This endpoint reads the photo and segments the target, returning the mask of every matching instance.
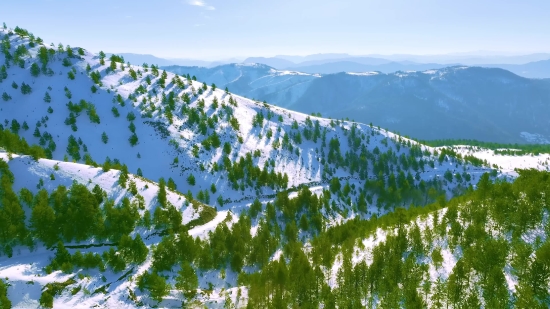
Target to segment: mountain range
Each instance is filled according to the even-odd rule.
[[[375,72],[365,73],[312,74],[291,71],[283,71],[259,64],[231,64],[208,69],[197,67],[164,67],[168,70],[180,74],[189,74],[222,88],[228,87],[232,91],[241,95],[307,113],[318,113],[331,118],[348,118],[364,123],[375,123],[381,126],[418,139],[473,139],[505,143],[528,143],[536,142],[547,143],[550,139],[550,127],[547,117],[540,116],[550,112],[550,79],[530,79],[521,77],[503,69],[493,68],[454,66],[433,70],[386,73]]]
[[[185,66],[196,66],[209,68],[234,63],[255,63],[264,64],[279,70],[289,70],[315,74],[327,74],[345,72],[365,72],[376,71],[384,73],[393,73],[397,71],[422,70],[437,69],[451,66],[464,65],[506,69],[520,76],[528,78],[550,78],[550,54],[543,53],[517,56],[508,56],[490,55],[480,56],[476,54],[438,55],[427,55],[423,56],[413,55],[389,55],[353,56],[346,54],[321,54],[305,56],[287,56],[281,55],[273,57],[261,57],[233,58],[211,61],[192,59],[169,59],[161,58],[151,55],[128,53],[121,53],[120,55],[133,64],[141,64],[145,63],[166,66],[176,65]]]

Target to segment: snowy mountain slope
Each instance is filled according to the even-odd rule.
[[[66,187],[70,187],[74,181],[87,186],[90,191],[96,184],[107,193],[107,198],[111,199],[118,203],[125,197],[133,199],[135,195],[131,194],[128,188],[121,187],[118,183],[121,172],[113,169],[105,173],[103,169],[76,163],[42,159],[37,162],[33,161],[31,157],[13,154],[9,155],[4,152],[0,152],[0,159],[7,161],[11,171],[16,175],[16,180],[13,187],[17,192],[26,187],[35,195],[40,189],[46,189],[49,193],[61,185]],[[156,198],[159,190],[157,184],[138,176],[130,175],[128,181],[134,182],[138,190],[138,194],[143,197],[143,207],[140,212],[147,210],[153,213],[157,204]],[[178,193],[168,191],[167,197],[168,201],[178,209],[183,215],[183,219],[182,223],[186,224],[197,217],[201,209],[194,209],[186,206],[186,198]],[[42,179],[43,184],[39,185]]]
[[[50,273],[44,270],[54,254],[39,243],[35,252],[20,243],[15,247],[13,258],[0,257],[0,278],[8,276],[9,294],[21,306],[36,307],[41,291],[28,281],[30,274],[45,278],[40,284],[65,282],[68,286],[51,299],[56,307],[136,307],[143,306],[176,307],[188,300],[220,308],[224,302],[249,297],[240,276],[260,272],[263,261],[273,261],[282,256],[289,259],[288,245],[294,237],[303,244],[329,227],[390,213],[399,207],[440,202],[467,191],[488,171],[494,177],[516,177],[512,167],[524,164],[521,158],[505,165],[500,173],[476,159],[445,149],[428,147],[385,130],[364,124],[320,118],[244,98],[156,68],[129,65],[116,57],[106,59],[77,48],[49,49],[37,42],[32,48],[30,36],[3,35],[0,63],[8,63],[0,87],[6,98],[0,107],[3,128],[18,134],[30,143],[42,145],[53,160],[41,159],[37,162],[14,154],[8,165],[15,176],[14,190],[24,199],[24,187],[34,195],[43,187],[51,192],[58,185],[70,186],[74,179],[92,189],[97,184],[113,200],[124,203],[124,198],[137,199],[116,184],[122,173],[114,170],[102,172],[115,164],[144,177],[128,176],[144,200],[139,216],[158,210],[161,183],[187,194],[167,191],[167,200],[182,217],[180,224],[189,226],[175,230],[157,228],[154,232],[137,227],[130,235],[143,238],[150,251],[142,262],[125,264],[124,271],[114,271],[117,252],[106,251],[108,246],[85,248],[89,252],[101,253],[109,267],[82,271],[78,267],[66,270],[72,277],[57,270]],[[178,281],[179,271],[197,272],[197,284],[186,291]],[[187,202],[191,197],[217,207],[218,213],[200,221],[208,206],[189,207]],[[241,253],[238,245],[259,247]],[[182,254],[196,252],[201,254],[192,259]],[[531,163],[543,168],[542,157]],[[482,153],[489,162],[498,156]],[[83,244],[94,244],[93,239],[85,239]],[[171,254],[183,260],[174,263]],[[154,296],[159,289],[167,294]],[[159,180],[159,186],[146,179]],[[74,256],[77,248],[68,247]]]
[[[55,253],[40,246],[31,252],[25,248],[18,249],[12,258],[0,257],[0,277],[7,278],[10,285],[8,295],[15,308],[37,308],[42,289],[48,284],[56,282],[69,282],[69,287],[65,290],[80,289],[75,294],[66,292],[55,298],[54,308],[99,306],[101,308],[133,308],[137,305],[129,299],[129,291],[133,291],[144,302],[148,299],[137,292],[136,284],[131,281],[120,281],[121,272],[108,271],[104,272],[92,271],[83,277],[55,272],[46,275],[43,270]],[[75,180],[91,189],[97,184],[107,192],[108,197],[119,201],[123,197],[133,197],[128,191],[117,184],[120,172],[115,170],[104,172],[100,169],[80,164],[41,159],[36,162],[30,157],[4,153],[0,153],[0,159],[7,161],[10,169],[15,175],[14,189],[29,188],[35,195],[38,190],[35,184],[39,183],[41,179],[45,180],[42,188],[51,191],[59,185],[69,186]],[[206,272],[200,274],[200,286],[204,287],[212,283],[215,290],[210,294],[203,294],[198,299],[210,308],[223,308],[227,302],[227,296],[234,303],[246,304],[248,288],[237,284],[235,274],[228,270],[224,276],[218,272]],[[394,237],[398,234],[397,230],[384,230],[378,229],[375,236],[362,240],[363,245],[357,248],[351,260],[354,267],[364,260],[367,266],[372,265],[373,250],[386,240],[388,233]],[[443,257],[442,268],[428,261],[431,282],[435,282],[438,277],[448,278],[461,255],[460,251],[448,247],[447,240],[443,239],[439,241]],[[131,175],[128,180],[135,181],[140,194],[145,199],[145,209],[152,210],[157,204],[158,185]],[[168,200],[182,212],[184,224],[196,217],[199,212],[191,207],[185,207],[185,197],[168,191]],[[204,238],[208,232],[227,219],[227,211],[220,211],[217,217],[209,223],[189,230],[191,236]],[[327,284],[336,290],[341,287],[338,279],[342,271],[343,256],[338,254],[327,278]],[[136,277],[151,265],[151,256],[146,261],[137,267],[129,267],[121,273],[128,277]],[[432,214],[424,219],[418,219],[407,227],[410,233],[413,226],[421,226],[423,234],[425,229],[434,229]],[[178,306],[180,297],[174,289],[163,301],[161,307],[167,308]],[[138,228],[135,233],[140,233],[148,246],[158,243],[159,238],[154,237],[149,240],[148,232]],[[81,251],[87,252],[102,253],[110,247],[100,245]],[[89,293],[101,288],[108,284],[107,293]],[[439,219],[445,215],[445,209],[437,212]],[[73,255],[77,249],[68,249]],[[49,179],[53,173],[55,180]],[[514,289],[514,282],[509,288]],[[510,280],[518,280],[511,276]]]
[[[126,65],[123,71],[120,63],[115,63],[116,70],[109,69],[112,63],[108,60],[101,66],[99,57],[84,51],[81,57],[68,58],[65,50],[51,55],[49,64],[54,76],[31,76],[29,67],[37,58],[27,58],[24,68],[10,66],[7,78],[0,84],[0,88],[13,98],[1,106],[0,115],[5,115],[5,128],[11,127],[14,118],[19,123],[27,122],[29,130],[19,129],[19,134],[32,143],[42,143],[41,138],[34,136],[33,123],[43,136],[47,131],[57,147],[52,153],[53,158],[60,160],[67,155],[68,140],[71,135],[81,144],[78,148],[99,163],[115,159],[128,166],[130,172],[137,173],[138,168],[147,179],[171,178],[182,193],[189,192],[203,201],[221,206],[220,200],[238,214],[243,203],[250,203],[256,196],[267,201],[279,190],[269,185],[251,185],[247,177],[230,181],[239,170],[220,169],[226,158],[234,164],[249,154],[253,165],[288,176],[288,187],[296,187],[302,184],[328,187],[329,179],[336,177],[358,187],[365,186],[364,179],[379,179],[380,168],[373,168],[382,153],[388,155],[394,166],[382,169],[384,173],[391,170],[397,173],[403,164],[397,158],[411,155],[408,148],[415,143],[387,132],[365,125],[327,120],[256,102],[209,87],[201,94],[204,84],[166,73],[166,88],[162,89],[160,73],[154,74],[152,69]],[[414,160],[425,161],[422,169],[404,168],[405,174],[412,174],[408,182],[417,187],[421,181],[427,182],[443,178],[446,172],[468,174],[469,181],[463,182],[460,178],[448,182],[444,189],[448,197],[471,184],[475,184],[482,173],[491,170],[466,164],[460,168],[454,160],[437,162],[433,148],[420,146],[421,155]],[[93,104],[101,123],[92,123],[83,112],[76,119],[77,131],[64,123],[71,115],[66,105],[68,101],[77,102],[83,99]],[[370,164],[366,164],[362,173],[348,169],[345,162],[350,155],[358,156],[369,155]],[[331,149],[326,149],[331,140],[337,143],[342,162],[336,163],[329,160]],[[22,84],[27,79],[33,91],[26,95],[11,87],[11,83]],[[198,111],[202,124],[208,123],[208,127],[197,130],[197,120],[191,123],[189,110]],[[21,44],[28,44],[28,40],[12,34],[9,38],[14,51]],[[219,139],[219,149],[202,142],[215,131]],[[131,148],[128,139],[133,134],[126,130],[128,124],[134,124],[138,143]],[[96,86],[89,76],[92,72],[100,74]],[[61,58],[74,62],[72,68],[63,66]],[[131,113],[138,116],[133,122],[123,118]],[[67,78],[70,70],[78,71],[74,80]],[[230,155],[220,146],[229,142]],[[51,104],[43,101],[46,91],[51,99]],[[253,125],[254,117],[262,117],[260,124]],[[106,145],[102,140],[102,131],[109,137]],[[188,179],[193,174],[196,183],[192,186]],[[130,75],[130,68],[137,73],[134,80]],[[30,48],[30,54],[34,55],[39,47]],[[120,116],[116,118],[112,111],[115,107]],[[165,102],[174,93],[172,104]],[[237,130],[231,125],[232,120],[239,125]],[[375,193],[370,203],[377,204]],[[432,168],[424,165],[430,161],[434,163]],[[89,89],[97,86],[96,94]],[[217,190],[211,190],[211,184],[215,184]],[[170,104],[175,106],[168,115]],[[289,73],[277,72],[281,77]],[[212,197],[204,197],[210,190]],[[54,113],[46,112],[51,106]],[[513,170],[515,163],[506,168]],[[359,198],[355,191],[351,197]]]
[[[45,273],[44,269],[54,256],[54,250],[40,245],[31,250],[23,247],[15,250],[13,257],[0,256],[0,276],[9,280],[8,296],[14,308],[37,308],[41,293],[48,284],[71,281],[70,286],[79,288],[80,292],[67,295],[56,299],[53,304],[55,308],[66,308],[75,306],[85,308],[100,304],[105,307],[134,308],[127,302],[128,288],[134,289],[136,284],[126,281],[121,281],[121,272],[108,272],[90,271],[86,277],[77,277],[73,274],[66,274],[59,272]],[[112,170],[105,172],[101,169],[81,164],[43,159],[36,161],[29,157],[0,152],[0,159],[8,162],[9,169],[15,176],[14,190],[28,189],[34,194],[43,189],[51,193],[61,185],[69,187],[75,182],[85,185],[90,191],[97,185],[106,192],[106,197],[120,203],[123,198],[130,198],[132,203],[141,199],[140,216],[146,211],[154,212],[159,205],[157,198],[159,188],[157,184],[134,175],[129,175],[128,181],[136,183],[138,194],[132,194],[128,187],[124,188],[119,185],[120,171]],[[182,224],[187,224],[200,216],[203,206],[191,207],[185,197],[168,190],[167,199],[182,215]],[[90,242],[84,246],[79,243],[65,244],[73,255],[78,249],[85,253],[91,252],[101,254],[114,246],[112,243]],[[148,247],[157,244],[160,238],[151,230],[137,227],[134,235],[140,234]],[[151,262],[149,257],[139,268],[128,267],[123,271],[124,277],[138,275]],[[194,236],[205,237],[208,227],[209,222],[204,226],[199,226],[192,229]],[[90,293],[104,286],[106,281],[110,288],[108,297],[102,294]]]
[[[442,209],[420,214],[405,211],[393,217],[393,223],[388,226],[381,222],[370,222],[365,234],[359,233],[336,246],[333,263],[321,267],[339,305],[354,303],[370,307],[377,307],[388,303],[401,308],[416,304],[433,308],[448,306],[454,308],[463,306],[487,308],[498,307],[521,307],[542,308],[548,306],[548,270],[539,266],[548,265],[548,254],[550,250],[549,209],[544,197],[548,192],[548,172],[524,171],[516,183],[484,183],[483,188],[452,201]],[[320,240],[310,251],[323,250]],[[534,277],[541,276],[545,278],[540,281],[530,281]],[[372,273],[377,274],[376,279],[371,278]]]
[[[171,178],[181,192],[190,192],[195,196],[208,191],[213,183],[217,193],[226,202],[236,201],[248,196],[275,194],[276,190],[268,186],[254,186],[245,178],[231,177],[241,173],[236,170],[227,174],[230,163],[224,163],[224,157],[235,163],[249,155],[253,165],[284,175],[288,175],[288,187],[307,183],[327,181],[332,174],[343,179],[353,176],[342,163],[332,167],[322,163],[328,158],[327,150],[323,150],[331,139],[340,140],[339,152],[342,157],[360,150],[344,144],[349,139],[348,132],[354,125],[357,142],[367,140],[364,151],[378,148],[381,152],[390,151],[391,156],[407,155],[408,150],[395,145],[395,141],[385,139],[388,134],[365,125],[356,125],[346,122],[337,125],[329,120],[305,115],[232,95],[197,82],[183,79],[171,73],[165,73],[165,89],[161,86],[163,78],[160,72],[153,75],[153,69],[127,65],[121,70],[122,64],[105,60],[103,66],[98,56],[83,51],[83,55],[70,58],[64,52],[55,52],[47,64],[55,74],[33,77],[29,72],[31,64],[39,60],[28,57],[23,68],[12,65],[8,70],[9,74],[0,85],[0,92],[6,92],[12,99],[3,104],[0,115],[5,117],[4,128],[12,128],[13,120],[20,124],[19,134],[32,143],[41,143],[40,138],[33,135],[37,128],[41,135],[51,136],[56,146],[52,153],[54,159],[62,160],[67,154],[70,136],[74,137],[72,147],[77,149],[77,156],[67,156],[68,159],[83,159],[86,152],[97,163],[116,159],[127,165],[130,172],[137,173],[139,168],[147,179]],[[71,112],[66,104],[81,104],[82,100],[92,104],[100,123],[91,123],[84,111]],[[438,172],[425,171],[419,179],[427,181],[453,167],[449,165]],[[28,44],[28,39],[8,35],[12,51],[20,44]],[[12,83],[21,84],[26,81],[32,88],[31,94],[22,94],[20,90],[11,87]],[[138,142],[132,147],[128,139],[134,136],[129,128],[133,124]],[[208,138],[216,132],[218,148],[209,145]],[[96,86],[88,75],[100,74]],[[67,58],[73,65],[65,67],[61,62]],[[306,130],[311,135],[316,131],[316,138],[305,138]],[[77,72],[74,80],[67,78],[72,70]],[[229,143],[229,156],[222,148],[225,143]],[[201,200],[212,203],[217,199],[213,196]],[[106,145],[102,140],[103,131],[109,137]],[[30,48],[30,55],[36,55],[38,47]],[[43,102],[46,91],[52,103]],[[192,174],[196,183],[191,186],[188,179]],[[261,124],[252,125],[255,117],[259,117]],[[130,75],[130,69],[142,75],[135,74],[135,81]],[[75,126],[67,125],[73,119]],[[484,171],[472,168],[479,174]],[[112,113],[115,108],[119,117]],[[91,87],[98,88],[94,94]],[[24,121],[30,129],[25,130]],[[472,184],[478,176],[473,175]],[[373,169],[367,166],[366,173]],[[53,113],[47,112],[51,106]],[[227,176],[238,179],[229,180]]]

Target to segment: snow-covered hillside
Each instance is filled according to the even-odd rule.
[[[267,196],[281,189],[288,178],[288,188],[304,184],[328,182],[332,177],[362,179],[374,176],[372,163],[360,168],[365,170],[361,176],[350,170],[343,162],[328,164],[329,141],[334,140],[339,154],[343,160],[353,154],[370,152],[374,163],[381,153],[396,158],[409,155],[408,140],[404,139],[400,145],[393,134],[366,125],[328,120],[253,101],[171,73],[112,61],[81,50],[82,56],[75,47],[70,58],[64,48],[62,52],[49,48],[47,66],[52,76],[40,73],[35,77],[30,73],[33,62],[42,65],[37,55],[41,46],[37,45],[21,56],[24,62],[23,68],[12,64],[0,86],[0,91],[12,98],[2,105],[0,114],[4,120],[3,127],[17,132],[30,143],[40,143],[51,149],[52,159],[85,161],[87,154],[89,160],[102,164],[109,158],[127,165],[129,171],[155,181],[161,178],[172,179],[180,192],[203,196],[202,201],[217,205],[218,198],[228,204],[257,196]],[[444,161],[431,168],[409,169],[409,173],[418,174],[414,182],[427,181],[440,177],[448,170],[470,173],[472,185],[486,169]],[[259,185],[251,166],[288,177],[284,180],[275,175],[272,181],[281,183]],[[29,39],[15,35],[5,36],[12,52],[21,46],[28,46]],[[420,157],[425,163],[436,159],[428,148],[422,146]],[[32,88],[31,93],[23,94],[19,88],[24,82]],[[456,187],[468,184],[450,183],[448,188],[449,193]],[[94,123],[90,115],[92,108],[97,117]],[[355,141],[349,144],[351,130]],[[0,62],[5,62],[5,55],[1,55]],[[240,162],[239,168],[229,168]],[[205,192],[209,194],[210,198],[204,198]],[[135,145],[130,144],[133,136]],[[191,175],[196,181],[189,181]]]
[[[51,297],[54,307],[75,307],[130,308],[144,306],[179,307],[182,303],[220,307],[226,304],[246,305],[248,281],[268,263],[290,255],[294,243],[306,244],[330,227],[386,214],[409,205],[443,204],[452,197],[470,191],[487,172],[494,178],[515,179],[515,167],[547,168],[548,156],[505,157],[482,150],[431,148],[372,125],[312,116],[245,98],[186,77],[160,70],[154,66],[135,66],[114,55],[108,59],[101,53],[97,55],[80,48],[48,46],[22,29],[1,29],[0,90],[1,159],[5,161],[14,178],[13,187],[6,171],[0,174],[12,200],[1,204],[0,215],[11,206],[25,210],[19,218],[29,229],[18,238],[1,244],[5,254],[0,257],[0,276],[10,284],[7,293],[15,307],[36,308],[43,297]],[[60,248],[49,250],[41,241],[40,228],[53,229],[50,225],[39,227],[36,206],[44,207],[62,219],[65,211],[59,204],[76,206],[64,188],[70,187],[83,191],[90,190],[98,200],[90,203],[100,208],[93,210],[107,222],[111,209],[139,209],[127,235],[95,235],[70,239],[64,244],[72,256],[80,249],[102,260],[89,270]],[[44,148],[45,158],[38,159],[11,153],[15,134]],[[125,249],[122,236],[143,241],[149,253],[140,259],[132,257]],[[254,82],[266,86],[298,73],[275,71],[271,80],[258,79]],[[130,259],[122,267],[118,258]],[[114,243],[103,243],[100,239],[111,239]],[[196,276],[197,282],[185,281]]]
[[[54,300],[54,308],[67,308],[71,307],[88,308],[99,304],[106,308],[125,308],[132,307],[126,300],[128,288],[135,289],[135,284],[121,279],[121,273],[109,271],[105,272],[93,271],[86,277],[78,277],[58,271],[47,274],[44,270],[54,256],[55,250],[40,245],[32,249],[16,246],[12,257],[0,256],[0,278],[6,278],[10,285],[8,296],[14,308],[38,308],[41,294],[47,284],[72,280],[70,286],[79,288],[79,292],[69,294]],[[154,213],[159,204],[157,198],[160,189],[157,184],[135,175],[129,175],[128,182],[134,182],[138,193],[132,193],[129,187],[122,187],[119,182],[121,171],[111,170],[106,172],[101,169],[82,164],[44,159],[36,161],[29,157],[0,152],[0,159],[8,162],[9,169],[15,175],[14,190],[29,189],[35,196],[40,189],[52,192],[60,186],[70,187],[75,182],[86,186],[91,191],[96,185],[106,193],[106,197],[118,204],[126,197],[139,205],[140,217],[146,212]],[[199,218],[205,206],[200,205],[194,206],[183,196],[179,193],[167,191],[167,199],[182,215],[181,223],[185,225]],[[71,254],[80,251],[102,254],[117,245],[110,242],[91,241],[84,244],[78,242],[65,244]],[[160,238],[154,230],[138,226],[131,236],[140,235],[149,248],[159,242]],[[139,275],[151,262],[151,256],[139,268],[129,267],[124,270],[124,277]],[[211,223],[195,227],[189,233],[196,237],[205,237]],[[108,295],[96,294],[90,297],[90,293],[105,286],[111,286]],[[31,217],[29,209],[27,218]]]

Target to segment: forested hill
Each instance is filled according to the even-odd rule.
[[[133,66],[118,55],[93,54],[80,47],[46,45],[26,29],[0,29],[0,91],[2,98],[0,132],[0,279],[0,304],[4,307],[97,307],[108,308],[163,307],[299,307],[308,308],[349,307],[345,301],[368,303],[395,305],[394,300],[406,297],[396,291],[410,272],[394,273],[391,280],[372,281],[368,294],[351,295],[343,289],[360,284],[338,273],[348,271],[359,261],[344,245],[353,240],[355,254],[366,252],[386,236],[369,243],[369,228],[398,226],[398,231],[411,224],[414,213],[446,212],[446,206],[479,196],[472,192],[480,178],[487,187],[500,188],[519,175],[514,167],[548,168],[548,155],[513,157],[478,150],[429,147],[371,125],[311,116],[251,100],[193,79],[160,70],[156,65]],[[507,201],[523,201],[521,188]],[[536,228],[548,216],[542,209],[542,217],[527,228]],[[524,176],[529,179],[545,179],[534,172]],[[432,305],[431,292],[425,295],[424,303]],[[478,293],[481,303],[489,298]],[[437,282],[433,276],[423,281]]]
[[[43,149],[47,158],[85,163],[94,166],[109,166],[119,164],[130,172],[155,181],[164,178],[170,187],[202,202],[222,207],[242,207],[243,202],[250,203],[255,199],[273,198],[277,192],[302,186],[327,188],[329,181],[353,188],[346,198],[364,201],[373,208],[349,209],[350,202],[334,201],[352,213],[334,215],[330,220],[382,212],[403,204],[426,204],[436,195],[445,194],[447,198],[476,183],[481,174],[492,170],[475,160],[466,161],[452,152],[427,147],[372,126],[311,116],[243,98],[184,76],[180,76],[160,70],[155,65],[133,66],[114,54],[108,60],[103,53],[94,55],[81,48],[66,46],[48,47],[25,30],[18,28],[14,30],[3,30],[0,91],[4,100],[0,114],[4,120],[0,125],[5,135],[16,134],[31,144],[39,144]],[[438,193],[429,198],[427,193],[431,187]]]

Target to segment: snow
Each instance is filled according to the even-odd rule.
[[[499,154],[495,154],[495,151],[476,147],[464,146],[455,146],[452,148],[462,155],[472,155],[480,159],[485,160],[491,165],[496,164],[504,175],[512,177],[517,177],[518,173],[514,170],[519,169],[534,169],[550,171],[550,167],[547,162],[550,162],[550,154],[528,155],[515,156]]]
[[[425,70],[427,71],[423,71],[422,73],[432,75],[437,73],[439,71],[437,70]]]
[[[379,72],[373,71],[375,72],[347,72],[345,73],[349,75],[362,76],[367,76],[378,75],[381,73]]]
[[[196,227],[188,231],[188,234],[194,237],[199,237],[202,239],[206,238],[208,236],[208,232],[215,230],[216,227],[222,222],[226,219],[228,214],[231,216],[233,221],[236,221],[234,215],[232,214],[228,211],[219,211],[214,219],[204,225]]]

